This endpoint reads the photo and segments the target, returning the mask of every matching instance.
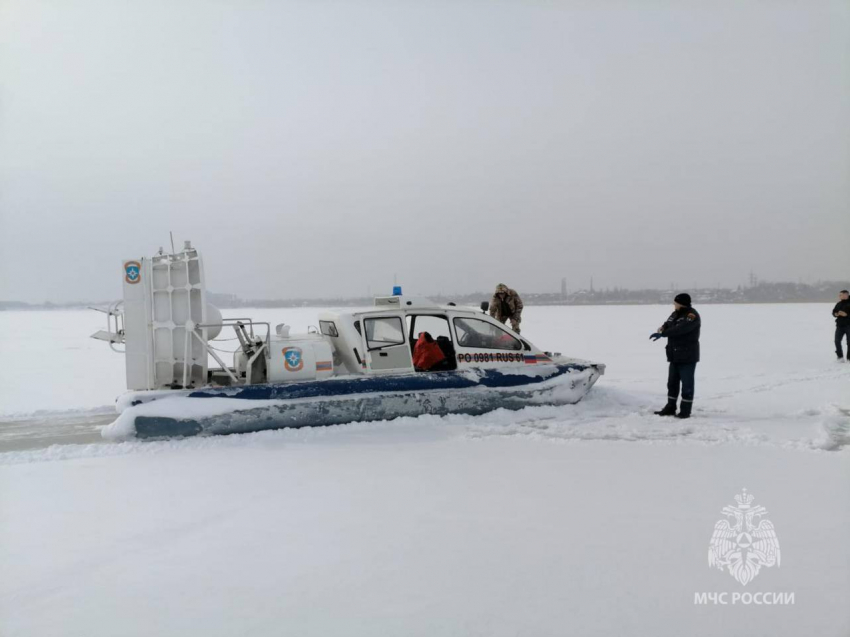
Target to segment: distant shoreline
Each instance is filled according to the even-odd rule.
[[[839,290],[850,289],[850,280],[838,281],[820,281],[814,284],[758,281],[751,285],[733,288],[711,288],[649,289],[633,290],[616,287],[600,289],[581,289],[570,292],[564,287],[558,292],[529,292],[518,289],[525,306],[603,306],[670,305],[678,292],[688,292],[696,305],[769,304],[835,303]],[[256,308],[341,307],[368,307],[374,305],[374,296],[279,299],[244,299],[235,294],[207,291],[207,302],[220,309]],[[115,301],[54,303],[47,301],[43,303],[30,303],[14,301],[0,301],[0,311],[25,310],[84,309],[88,307],[105,308]],[[477,291],[456,295],[410,295],[424,297],[440,305],[451,303],[461,306],[479,307],[482,302],[491,300],[492,292]]]
[[[317,300],[303,303],[271,304],[260,302],[253,304],[248,303],[241,305],[214,305],[221,310],[252,309],[297,309],[302,308],[371,307],[373,302],[338,302]],[[53,304],[49,305],[17,304],[13,307],[5,307],[0,302],[0,312],[74,311],[92,310],[92,308],[105,308],[110,303],[69,304],[65,305]],[[664,306],[669,305],[672,301],[647,301],[595,302],[581,303],[545,303],[525,302],[525,307],[589,307]],[[838,302],[835,300],[796,300],[732,301],[695,301],[693,306],[714,305],[782,305],[827,304]],[[462,307],[477,307],[480,303],[452,301]],[[449,302],[445,300],[435,300],[436,304],[443,305]]]

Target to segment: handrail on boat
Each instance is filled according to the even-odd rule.
[[[221,367],[224,372],[230,377],[234,384],[241,384],[242,382],[222,360],[210,345],[200,334],[200,330],[215,327],[223,327],[230,326],[235,329],[239,338],[239,329],[247,327],[249,332],[248,337],[254,345],[255,333],[254,326],[266,326],[266,335],[261,346],[251,356],[246,364],[246,373],[245,384],[251,384],[252,378],[252,367],[255,360],[262,354],[270,360],[270,341],[271,327],[269,322],[255,320],[247,318],[230,318],[224,319],[219,323],[204,323],[196,325],[192,333],[203,345],[207,351]],[[242,343],[244,347],[247,343]]]

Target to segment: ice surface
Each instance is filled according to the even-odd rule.
[[[693,419],[683,422],[651,415],[665,401],[663,344],[646,340],[668,312],[667,307],[526,308],[523,331],[539,347],[606,363],[606,374],[581,404],[561,407],[541,406],[476,416],[403,418],[394,421],[170,441],[59,445],[23,450],[21,434],[29,423],[35,436],[63,431],[121,394],[122,359],[95,341],[112,359],[90,358],[85,350],[58,350],[61,366],[51,365],[51,348],[81,347],[100,322],[69,313],[0,313],[4,380],[0,433],[0,515],[0,631],[1,635],[375,635],[755,635],[847,637],[850,626],[850,366],[834,363],[828,305],[700,306],[704,328]],[[766,507],[782,547],[782,566],[766,569],[746,588],[706,564],[707,546],[721,509],[745,486]],[[695,606],[694,592],[795,592],[794,606]],[[315,310],[251,312],[260,319],[294,324]],[[24,328],[33,322],[44,327],[39,339]],[[37,362],[23,361],[30,342]]]

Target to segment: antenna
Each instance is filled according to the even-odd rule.
[[[174,233],[170,231],[169,233],[170,235],[172,251],[172,254],[175,254],[176,252],[174,245],[173,234]]]

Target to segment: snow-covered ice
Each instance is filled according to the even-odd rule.
[[[107,407],[123,389],[123,360],[86,336],[101,326],[98,315],[81,312],[0,312],[0,588],[0,635],[9,635],[642,635],[850,635],[850,366],[832,360],[830,305],[700,306],[704,324],[694,417],[686,423],[653,416],[665,397],[663,344],[646,339],[668,313],[668,307],[527,307],[523,330],[540,347],[608,364],[606,374],[580,404],[467,416],[434,417],[176,441],[104,443],[85,438],[115,416]],[[782,565],[766,568],[746,587],[707,564],[706,554],[715,523],[744,487],[766,508],[782,546]],[[314,320],[316,309],[248,311],[260,320],[285,321],[299,331]],[[794,593],[794,605],[731,604],[732,593]],[[725,592],[730,595],[727,605],[695,605],[694,594]],[[52,435],[86,443],[45,446]]]

